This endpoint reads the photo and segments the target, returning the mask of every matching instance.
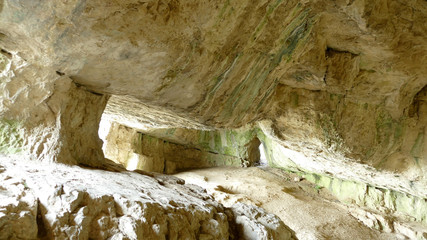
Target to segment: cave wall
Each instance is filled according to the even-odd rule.
[[[232,130],[202,131],[194,129],[160,129],[156,128],[145,130],[141,132],[113,122],[104,143],[104,150],[107,157],[125,166],[134,165],[135,155],[139,156],[138,163],[131,167],[141,170],[170,173],[182,172],[192,168],[202,168],[218,166],[237,166],[244,167],[251,166],[245,157],[251,156],[252,160],[259,160],[259,140],[261,141],[269,166],[282,169],[300,176],[297,181],[306,180],[316,184],[314,188],[318,191],[325,189],[341,202],[350,206],[358,206],[373,214],[361,218],[367,220],[366,224],[381,231],[392,232],[406,228],[396,223],[395,218],[400,219],[409,223],[409,229],[422,229],[427,222],[427,199],[425,194],[423,182],[411,181],[393,172],[379,174],[376,169],[360,163],[340,163],[340,156],[334,154],[327,159],[311,158],[298,151],[293,151],[285,147],[287,143],[273,135],[270,122],[261,122],[255,126]],[[422,231],[414,230],[414,238],[421,239]],[[318,144],[330,144],[335,143],[326,138]],[[255,156],[250,153],[256,150]],[[323,131],[319,124],[319,131]],[[422,224],[413,226],[410,224]]]
[[[104,144],[103,148],[106,158],[110,159],[130,169],[138,169],[146,171],[170,174],[187,170],[192,169],[220,166],[235,166],[244,167],[253,166],[259,163],[260,154],[258,149],[260,144],[255,130],[250,129],[207,131],[192,129],[175,128],[159,129],[151,129],[141,132],[114,122],[109,122],[105,124],[110,124],[108,132],[104,140]]]
[[[346,177],[342,170],[347,163],[369,169],[355,178],[380,184],[371,178],[371,174],[393,173],[403,177],[408,184],[402,188],[413,193],[424,190],[410,190],[409,182],[424,181],[426,150],[427,144],[424,139],[426,123],[422,97],[427,82],[425,69],[421,64],[425,58],[426,46],[424,42],[426,30],[423,24],[415,24],[425,20],[426,3],[422,1],[407,2],[383,1],[372,3],[364,1],[336,1],[332,3],[319,1],[299,3],[293,2],[267,2],[260,1],[249,3],[243,1],[224,4],[219,15],[218,26],[227,22],[230,26],[223,29],[232,29],[231,24],[241,24],[231,32],[223,31],[223,35],[248,31],[253,38],[246,38],[248,34],[235,38],[228,38],[227,43],[236,41],[236,50],[225,51],[230,57],[237,51],[236,57],[224,63],[223,71],[206,91],[202,104],[196,104],[187,110],[175,109],[169,105],[162,105],[177,115],[177,121],[169,121],[171,125],[186,125],[179,119],[186,113],[186,118],[196,121],[186,123],[190,128],[217,127],[238,127],[246,123],[264,119],[271,120],[269,135],[275,138],[288,150],[302,153],[308,159],[318,159],[319,164],[302,163],[297,158],[293,161],[313,171],[324,172],[327,168],[339,177]],[[167,116],[138,103],[134,98],[123,96],[107,105],[108,113],[118,122],[139,129],[149,125],[167,127]],[[206,47],[213,36],[201,31],[200,47]],[[144,109],[145,117],[133,110],[123,110],[124,102],[132,102],[132,109]],[[259,101],[255,94],[262,92],[270,94]],[[179,78],[182,72],[166,75]],[[174,89],[173,80],[165,87]],[[260,108],[254,112],[249,111],[255,105]],[[243,62],[248,71],[242,73]],[[197,122],[204,123],[203,127],[198,126]],[[132,121],[133,117],[138,117],[138,121]],[[347,178],[356,176],[348,173]],[[247,109],[243,103],[250,105]]]
[[[4,50],[0,54],[2,62],[2,67],[0,77],[1,81],[0,86],[2,93],[0,104],[0,116],[1,136],[0,149],[2,153],[9,154],[23,153],[36,160],[51,162],[58,162],[70,164],[102,165],[104,159],[101,147],[102,143],[98,136],[97,131],[108,97],[103,95],[90,92],[83,87],[77,85],[68,77],[42,66],[30,63],[15,53],[11,53]]]
[[[311,171],[320,172],[330,172],[342,177],[346,174],[354,179],[361,179],[365,182],[372,181],[373,185],[377,181],[387,185],[387,182],[399,182],[406,181],[406,184],[397,183],[399,189],[421,196],[425,197],[423,186],[416,183],[425,181],[425,162],[427,145],[423,137],[426,133],[426,123],[423,119],[425,114],[420,111],[420,115],[409,115],[410,106],[406,109],[406,113],[399,119],[394,119],[383,105],[364,104],[352,102],[342,95],[338,95],[322,92],[317,92],[281,86],[276,94],[277,104],[272,112],[277,118],[272,122],[263,122],[265,132],[278,141],[283,149],[289,152],[299,152],[294,157],[289,153],[287,157],[291,159],[295,164]],[[277,159],[276,165],[284,167],[288,165],[285,160]],[[385,176],[389,173],[388,181],[377,179],[378,175]],[[423,95],[424,89],[418,95]],[[284,151],[274,149],[279,153]]]

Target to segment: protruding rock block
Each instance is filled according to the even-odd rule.
[[[70,164],[82,164],[94,166],[102,165],[104,158],[102,150],[102,142],[98,136],[99,123],[108,98],[107,96],[87,91],[82,86],[81,88],[65,77],[56,82],[53,94],[49,98],[46,102],[47,106],[55,117],[55,122],[49,122],[41,128],[37,128],[30,133],[37,136],[36,140],[30,143],[31,152],[35,158]]]

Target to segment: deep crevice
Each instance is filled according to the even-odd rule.
[[[48,239],[46,226],[45,225],[42,213],[42,206],[38,198],[37,200],[37,214],[36,218],[38,230],[37,231],[37,235],[38,239]]]
[[[4,49],[0,49],[0,52],[4,55],[10,59],[12,58],[12,54],[8,51]]]
[[[423,101],[427,101],[427,86],[426,84],[414,97],[412,103],[409,107],[408,113],[409,117],[413,118],[413,117],[417,116],[418,118],[420,115],[420,107]]]
[[[354,53],[350,51],[346,50],[342,50],[334,48],[327,46],[326,50],[325,51],[325,55],[327,60],[330,56],[331,57],[336,54],[347,54],[345,53],[351,54],[352,59],[353,58],[358,56],[361,54]]]

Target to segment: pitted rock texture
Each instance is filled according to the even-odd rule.
[[[200,187],[195,185],[185,184],[184,180],[171,176],[123,171],[117,172],[82,168],[77,166],[72,167],[60,164],[51,164],[37,163],[23,159],[12,159],[1,156],[0,179],[0,239],[7,239],[131,239],[254,239],[250,236],[260,236],[256,239],[271,239],[271,236],[284,236],[279,239],[289,239],[290,233],[282,221],[273,215],[266,215],[262,209],[241,205],[228,209],[217,202]],[[237,229],[240,223],[252,227],[241,234]],[[251,215],[244,213],[242,209],[251,209]]]
[[[38,233],[37,218],[37,214],[38,207],[37,200],[32,193],[25,191],[28,190],[24,182],[22,182],[17,179],[3,175],[6,170],[2,167],[0,167],[0,176],[2,183],[0,186],[0,239],[36,239]]]
[[[213,200],[199,187],[183,185],[184,181],[170,177],[163,179],[158,179],[132,172],[108,172],[104,171],[52,165],[15,164],[2,159],[2,164],[5,169],[1,174],[2,184],[2,196],[10,194],[11,203],[4,206],[1,232],[8,237],[12,236],[33,239],[37,237],[47,237],[53,239],[105,239],[109,238],[118,239],[163,239],[167,236],[173,239],[198,239],[201,234],[214,239],[229,239],[228,217],[224,208]],[[33,201],[23,201],[25,196]],[[209,232],[204,231],[209,228]],[[39,227],[37,232],[37,223]]]
[[[273,214],[268,214],[261,208],[255,206],[247,205],[243,203],[235,203],[231,208],[234,213],[237,217],[236,222],[238,226],[239,235],[247,239],[269,239],[273,240],[278,239],[295,239],[292,234],[292,230],[291,230],[284,224],[281,219]]]
[[[422,63],[427,54],[427,30],[423,23],[427,18],[426,1],[399,2],[391,0],[376,2],[358,1],[251,1],[218,2],[219,9],[213,8],[211,14],[218,18],[202,19],[205,23],[200,30],[195,46],[201,51],[176,60],[176,64],[183,59],[188,59],[188,66],[165,71],[160,92],[114,97],[107,105],[106,116],[122,124],[138,129],[173,127],[186,125],[190,128],[221,127],[236,127],[261,119],[271,120],[264,128],[267,135],[277,141],[284,149],[275,149],[277,155],[286,152],[291,164],[312,172],[329,173],[340,178],[359,181],[408,193],[425,198],[427,143],[425,139],[427,128],[425,97],[426,93],[427,73]],[[196,85],[202,81],[206,84],[190,91],[202,92],[201,99],[190,107],[184,107],[188,90],[181,91],[179,85],[189,82],[192,77]],[[193,7],[180,5],[174,11],[184,14],[185,9]],[[279,167],[290,168],[282,161],[275,164]],[[176,121],[171,120],[171,115],[176,114]],[[166,28],[175,21],[161,26]],[[158,94],[158,100],[150,95]],[[197,13],[200,6],[193,8]],[[209,53],[216,56],[209,59]],[[182,98],[175,97],[182,92]],[[208,73],[200,78],[203,71]],[[167,37],[173,38],[174,32]],[[143,115],[137,109],[144,110]]]
[[[20,152],[31,155],[34,160],[42,160],[48,162],[60,162],[70,164],[82,163],[87,165],[98,166],[102,165],[104,158],[102,150],[102,142],[99,138],[97,132],[102,113],[108,100],[108,96],[98,94],[90,92],[84,87],[77,85],[68,77],[45,68],[38,63],[32,63],[20,57],[18,52],[10,53],[4,51],[0,53],[0,58],[5,64],[3,69],[0,68],[0,87],[2,94],[0,98],[0,152],[11,154]]]

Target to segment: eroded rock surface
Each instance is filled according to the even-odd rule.
[[[80,163],[95,166],[101,166],[104,158],[101,148],[102,144],[97,133],[99,122],[107,101],[108,97],[90,92],[86,88],[76,85],[70,78],[42,66],[38,63],[32,63],[20,57],[18,53],[0,52],[0,57],[3,56],[3,61],[6,63],[4,69],[0,69],[0,87],[2,94],[0,101],[0,121],[1,133],[0,152],[11,154],[20,152],[29,155],[35,160],[41,160],[47,162],[60,162],[70,164]]]
[[[0,239],[36,239],[38,234],[37,215],[38,205],[37,200],[32,193],[26,191],[27,189],[24,182],[22,182],[15,178],[2,174],[6,170],[2,167],[0,167],[0,176],[2,183],[0,186]]]
[[[259,163],[260,156],[258,150],[260,142],[256,136],[256,131],[249,129],[237,131],[230,130],[210,131],[205,131],[193,129],[174,128],[137,130],[122,125],[115,122],[106,122],[104,118],[101,124],[107,126],[103,131],[107,132],[102,137],[104,141],[103,149],[106,157],[130,169],[137,169],[168,174],[191,169],[203,168],[217,166],[241,166],[243,167],[252,166]]]
[[[276,215],[267,213],[261,208],[251,205],[243,204],[245,203],[238,203],[234,204],[231,208],[236,217],[236,222],[238,230],[239,236],[246,239],[293,239],[293,231],[288,228]]]
[[[14,198],[10,204],[3,206],[2,228],[1,232],[8,237],[12,236],[33,239],[38,236],[59,239],[105,239],[109,238],[118,239],[164,239],[168,237],[174,239],[198,239],[201,234],[212,239],[229,239],[229,220],[223,207],[217,203],[199,187],[191,186],[183,186],[184,181],[170,177],[163,179],[158,179],[132,172],[110,172],[57,165],[16,164],[2,159],[2,164],[5,169],[1,174],[2,182],[2,195],[11,194],[10,198]],[[29,203],[22,200],[26,196],[33,200]]]
[[[427,233],[425,223],[414,222],[414,219],[397,215],[391,210],[381,212],[376,209],[362,208],[351,201],[339,202],[344,195],[331,191],[328,187],[324,187],[317,184],[313,184],[303,177],[283,170],[271,168],[249,168],[220,167],[216,168],[204,169],[183,172],[175,175],[190,183],[202,186],[220,202],[225,206],[230,207],[237,203],[244,203],[264,208],[265,213],[272,213],[276,215],[293,231],[298,239],[370,239],[374,240],[381,239],[387,240],[394,239],[424,239]],[[344,183],[341,188],[350,192],[355,189],[347,188]],[[252,210],[246,209],[245,213],[250,215]],[[358,198],[369,197],[368,193]]]
[[[16,238],[25,239],[47,238],[52,239],[244,239],[271,239],[278,236],[282,239],[290,239],[291,233],[281,220],[274,216],[265,214],[262,209],[241,205],[228,209],[217,202],[199,186],[186,184],[182,179],[164,175],[153,175],[141,172],[113,172],[54,164],[43,164],[21,159],[11,159],[2,157],[0,171],[0,239]],[[245,232],[241,234],[238,230],[240,225],[244,225]],[[252,211],[246,212],[246,208]]]

